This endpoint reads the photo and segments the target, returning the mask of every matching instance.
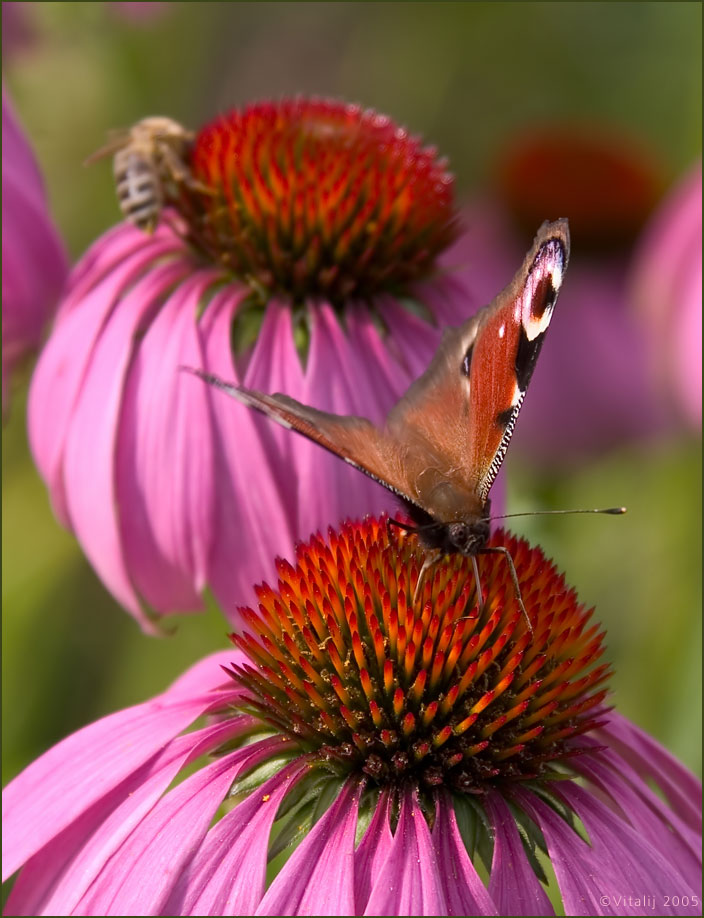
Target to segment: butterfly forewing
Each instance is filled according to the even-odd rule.
[[[569,240],[566,220],[542,226],[533,247],[513,281],[485,310],[471,356],[470,379],[471,395],[466,460],[468,472],[476,482],[481,498],[485,500],[503,459],[552,314],[568,258]]]

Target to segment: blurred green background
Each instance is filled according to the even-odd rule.
[[[20,3],[29,26],[28,41],[5,57],[4,78],[45,173],[53,211],[74,259],[118,217],[109,166],[82,168],[84,158],[102,144],[108,130],[128,126],[145,115],[164,114],[195,128],[220,111],[250,101],[299,93],[341,97],[388,113],[449,156],[461,196],[482,190],[496,149],[515,130],[538,119],[582,118],[624,129],[655,151],[670,183],[701,154],[700,3],[266,3],[161,3],[141,16],[111,3]],[[615,666],[613,703],[696,771],[701,771],[701,441],[683,433],[645,446],[629,445],[602,455],[582,467],[548,475],[512,450],[508,457],[509,509],[627,504],[630,513],[625,518],[536,518],[516,521],[516,530],[541,543],[607,627],[609,655]],[[173,638],[149,640],[103,589],[73,539],[55,521],[27,449],[22,384],[3,435],[3,776],[5,781],[57,740],[93,719],[153,695],[203,654],[226,647],[226,626],[214,608],[203,616],[179,620]]]

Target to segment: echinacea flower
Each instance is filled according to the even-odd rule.
[[[249,601],[252,583],[272,574],[271,557],[292,554],[295,539],[349,516],[390,507],[390,494],[317,447],[274,427],[178,369],[186,364],[266,392],[280,391],[324,410],[379,420],[428,364],[444,324],[457,324],[472,312],[464,285],[438,268],[438,257],[457,232],[453,188],[444,160],[382,115],[333,102],[300,100],[254,105],[222,117],[201,131],[189,152],[190,182],[162,179],[169,209],[153,236],[124,223],[101,237],[78,263],[31,384],[28,422],[32,450],[59,519],[74,532],[90,561],[113,595],[150,631],[158,615],[201,608],[201,593],[208,585],[236,623],[236,604]]]
[[[390,533],[383,519],[349,525],[298,548],[296,563],[278,562],[278,588],[259,587],[259,610],[243,609],[244,633],[232,637],[238,649],[207,658],[154,700],[105,718],[67,738],[26,769],[4,790],[3,877],[21,868],[6,908],[14,915],[545,915],[559,902],[567,915],[692,914],[700,902],[700,785],[692,775],[644,733],[604,705],[609,667],[601,660],[604,634],[542,551],[498,531],[491,542],[511,552],[531,630],[520,612],[505,559],[493,554],[477,558],[485,601],[479,609],[470,559],[455,556],[434,567],[416,604],[411,602],[423,557],[414,536]]]
[[[550,332],[550,345],[544,349],[531,381],[531,392],[522,411],[513,449],[522,450],[544,465],[574,463],[629,442],[646,440],[672,427],[661,398],[659,382],[648,361],[648,329],[632,308],[629,278],[633,248],[664,186],[659,169],[647,152],[629,138],[596,127],[557,123],[537,126],[514,137],[496,157],[493,191],[469,206],[464,216],[469,230],[459,238],[447,260],[462,265],[481,299],[520,256],[532,221],[547,213],[568,215],[573,246],[570,266]]]
[[[678,183],[655,213],[647,228],[636,255],[632,278],[634,306],[645,318],[649,334],[649,356],[654,375],[668,399],[669,406],[694,430],[701,430],[702,396],[702,170],[700,161]]]
[[[3,412],[9,407],[11,376],[18,364],[41,344],[44,331],[56,305],[67,273],[67,263],[64,249],[50,215],[43,181],[31,147],[19,124],[6,91],[3,85],[2,100],[2,402]]]

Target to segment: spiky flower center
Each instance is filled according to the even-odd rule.
[[[455,556],[436,566],[415,605],[412,599],[423,558],[415,537],[388,533],[384,520],[369,520],[330,534],[327,544],[319,537],[299,548],[296,566],[280,561],[278,590],[259,588],[259,611],[243,610],[247,632],[232,639],[252,662],[236,668],[236,678],[249,689],[251,708],[336,772],[365,774],[383,787],[411,780],[427,788],[443,785],[465,792],[479,792],[502,781],[541,777],[550,762],[575,754],[574,738],[595,726],[595,712],[607,692],[598,688],[608,676],[608,664],[595,664],[602,652],[602,634],[555,569],[538,550],[499,531],[490,544],[506,546],[513,557],[525,605],[533,625],[531,634],[520,612],[505,557],[481,554],[478,560],[484,603],[478,608],[470,559]]]
[[[407,284],[431,272],[436,256],[455,238],[456,226],[452,179],[434,149],[426,148],[387,117],[359,107],[329,101],[293,100],[255,105],[233,111],[202,129],[193,146],[190,167],[198,188],[183,187],[179,208],[188,220],[192,242],[212,258],[255,287],[299,298],[320,295],[336,303],[351,296],[366,297]]]

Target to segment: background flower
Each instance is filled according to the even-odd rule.
[[[640,139],[661,157],[667,186],[701,156],[701,7],[696,4],[478,4],[172,4],[169,14],[146,28],[119,27],[106,4],[34,3],[30,7],[38,40],[32,56],[4,60],[5,78],[44,169],[54,212],[75,261],[118,218],[108,164],[84,169],[82,163],[111,130],[127,127],[148,114],[166,114],[193,126],[248,100],[279,98],[300,92],[361,101],[410,125],[449,156],[457,179],[457,202],[476,199],[487,187],[492,163],[520,128],[561,118],[605,123]],[[697,772],[701,766],[700,647],[691,634],[699,632],[701,528],[696,498],[702,481],[699,437],[659,434],[647,447],[631,441],[569,468],[529,463],[520,445],[523,415],[507,457],[508,511],[627,504],[625,518],[537,517],[515,520],[515,529],[546,547],[606,625],[616,672],[611,682],[619,711],[648,730]],[[156,694],[195,660],[222,646],[223,618],[206,596],[208,614],[179,618],[178,632],[167,642],[147,642],[97,579],[76,542],[56,521],[27,449],[24,417],[19,399],[3,435],[3,760],[6,779],[81,725]],[[477,289],[493,249],[474,265],[473,290]],[[536,370],[549,356],[560,316],[556,316]],[[536,228],[514,242],[522,258]],[[478,219],[470,228],[479,236],[490,228]],[[524,410],[529,410],[539,379],[535,376]],[[507,274],[516,269],[509,253]],[[571,267],[563,293],[568,297]]]
[[[672,191],[652,218],[638,251],[632,277],[634,305],[637,311],[645,316],[650,334],[648,356],[659,383],[675,406],[675,411],[695,430],[701,430],[702,251],[702,176],[700,163],[691,169]]]
[[[108,914],[553,914],[550,895],[571,915],[612,914],[689,913],[701,896],[701,785],[647,735],[602,705],[609,666],[601,662],[603,633],[542,552],[499,532],[491,543],[510,550],[533,629],[526,630],[504,557],[483,554],[477,558],[485,601],[479,609],[470,560],[456,557],[434,567],[418,603],[411,602],[424,556],[414,537],[391,537],[383,519],[350,525],[299,548],[295,566],[279,563],[279,590],[259,589],[259,613],[245,609],[246,631],[234,637],[239,650],[205,659],[154,700],[112,715],[72,735],[30,766],[3,793],[3,877],[24,865],[7,906],[16,914]],[[209,753],[212,758],[173,787],[174,777]],[[204,713],[210,715],[204,728],[178,735]],[[266,860],[276,859],[268,883]]]
[[[45,329],[56,305],[67,270],[65,252],[49,213],[44,184],[31,148],[20,127],[7,94],[3,85],[2,106],[3,143],[2,148],[2,226],[3,234],[2,253],[3,259],[2,282],[2,403],[4,412],[9,404],[11,376],[15,368],[24,357],[39,347]]]

